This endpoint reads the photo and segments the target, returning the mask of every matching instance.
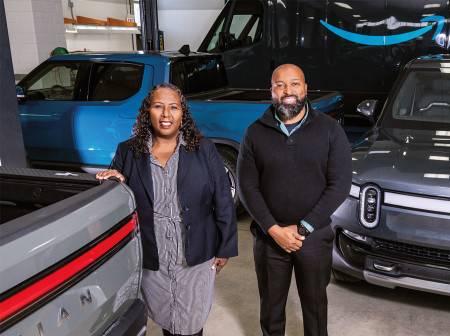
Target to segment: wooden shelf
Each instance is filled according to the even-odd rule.
[[[64,17],[64,24],[77,24],[77,20],[69,18]]]
[[[136,23],[123,20],[112,18],[108,17],[107,20],[107,25],[110,26],[121,26],[132,27],[136,27],[137,25]]]
[[[79,16],[78,15],[76,20],[78,24],[84,24],[107,26],[107,21],[100,20],[87,17]]]

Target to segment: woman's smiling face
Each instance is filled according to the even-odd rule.
[[[151,123],[154,131],[154,136],[169,139],[175,138],[178,136],[183,114],[182,110],[181,101],[177,91],[167,88],[159,88],[154,92],[149,110]]]

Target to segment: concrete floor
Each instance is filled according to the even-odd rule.
[[[352,284],[336,282],[333,277],[328,287],[329,309],[329,336],[450,336],[450,297],[399,288],[393,290],[361,282]],[[259,300],[253,261],[252,244],[252,236],[249,230],[250,217],[246,216],[238,220],[239,238],[239,256],[231,259],[216,280],[215,296],[212,310],[204,329],[204,336],[246,336],[261,335],[259,324]],[[286,336],[303,336],[301,307],[295,288],[291,286],[287,307],[287,319]],[[162,336],[161,328],[149,320],[147,336]]]

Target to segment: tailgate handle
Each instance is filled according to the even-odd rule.
[[[384,264],[384,265],[377,262],[374,262],[373,264],[374,268],[383,271],[390,272],[394,270],[395,269],[395,265],[388,265]]]

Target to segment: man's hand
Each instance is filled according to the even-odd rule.
[[[105,180],[111,177],[115,177],[119,179],[122,182],[126,181],[125,180],[124,176],[114,169],[110,169],[103,171],[96,174],[96,179],[101,180]]]
[[[220,271],[225,265],[228,261],[228,258],[215,258],[213,263],[211,267],[211,269],[216,269],[216,276],[218,275]]]
[[[267,231],[277,243],[281,247],[287,252],[290,253],[296,251],[300,249],[302,245],[302,241],[306,238],[298,234],[296,225],[292,225],[285,227],[281,227],[278,225],[274,225]]]

